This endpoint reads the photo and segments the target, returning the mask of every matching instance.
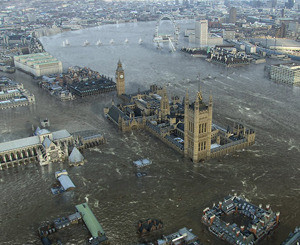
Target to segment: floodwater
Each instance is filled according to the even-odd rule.
[[[103,117],[103,108],[109,105],[115,94],[107,94],[63,103],[50,96],[47,92],[38,87],[37,82],[29,76],[18,71],[10,76],[36,95],[36,105],[30,108],[19,108],[0,112],[0,142],[30,136],[32,125],[37,126],[40,119],[49,118],[52,130],[66,129],[71,133],[86,130],[97,130],[103,133],[107,139],[107,144],[83,152],[87,162],[84,166],[71,168],[64,164],[57,164],[41,167],[35,164],[14,168],[0,172],[0,244],[41,244],[37,234],[37,229],[41,222],[73,213],[76,205],[87,201],[106,232],[111,244],[136,244],[140,241],[135,229],[138,219],[155,218],[161,219],[164,224],[164,234],[172,233],[183,227],[191,228],[204,244],[224,244],[212,235],[201,222],[202,210],[223,199],[224,195],[237,193],[244,196],[255,204],[271,204],[271,209],[281,212],[281,223],[272,236],[266,238],[261,244],[280,244],[299,223],[300,183],[300,88],[275,83],[264,78],[264,64],[237,68],[226,68],[192,57],[180,52],[170,53],[167,46],[161,50],[156,49],[151,40],[153,35],[156,22],[112,25],[66,33],[41,39],[46,50],[62,61],[65,68],[72,65],[87,66],[113,78],[119,58],[124,64],[127,93],[147,88],[154,83],[166,86],[170,96],[176,94],[183,96],[188,88],[191,98],[195,98],[199,84],[196,76],[200,76],[203,95],[206,102],[211,91],[214,102],[213,122],[225,127],[235,121],[242,123],[256,131],[256,144],[244,150],[224,157],[199,164],[193,164],[148,133],[141,130],[124,134]],[[51,195],[50,188],[55,181],[54,172],[63,168],[67,169],[76,187],[74,191],[57,196]],[[55,235],[65,244],[84,244],[89,235],[88,231],[81,225],[75,225]],[[132,161],[145,157],[150,158],[154,163],[143,170],[149,174],[142,178],[136,178]],[[182,33],[185,27],[193,25],[182,21],[180,43],[186,46]],[[62,41],[69,39],[70,46],[62,48]],[[94,44],[99,38],[104,45],[99,47]],[[86,39],[92,44],[86,47],[81,46]],[[143,39],[143,44],[138,44],[139,37]],[[114,45],[108,44],[114,38]],[[126,37],[129,42],[124,44]]]

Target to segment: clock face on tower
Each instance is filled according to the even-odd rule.
[[[120,78],[122,79],[124,77],[121,73]]]

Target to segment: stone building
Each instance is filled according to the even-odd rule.
[[[212,123],[212,114],[213,100],[211,95],[207,104],[203,101],[202,92],[198,91],[196,98],[191,104],[188,93],[187,93],[182,103],[178,96],[174,96],[169,100],[166,89],[152,84],[149,90],[132,94],[121,94],[119,99],[122,99],[123,103],[116,105],[114,100],[109,108],[104,108],[104,115],[111,121],[123,132],[139,129],[146,130],[155,136],[181,154],[195,162],[206,160],[214,157],[218,157],[248,146],[254,144],[255,140],[255,134],[253,130],[248,130],[242,125],[238,124],[231,128],[224,129]]]
[[[119,59],[118,65],[116,71],[116,80],[117,92],[118,96],[123,95],[121,94],[125,94],[125,78],[124,69],[123,69],[121,61]]]
[[[62,73],[63,68],[62,66],[62,62],[58,60],[49,54],[45,52],[41,53],[37,53],[24,55],[14,56],[14,59],[15,67],[25,72],[33,75],[37,77],[50,74],[55,74]]]
[[[210,158],[211,142],[212,116],[212,96],[210,96],[209,104],[208,106],[203,102],[202,97],[201,91],[197,93],[196,101],[191,104],[189,102],[188,92],[186,95],[184,105],[185,103],[184,116],[184,155],[189,158],[193,159],[193,162],[197,162],[201,159],[205,159]]]
[[[46,129],[41,129],[38,127],[35,131],[33,136],[6,142],[0,143],[0,170],[11,167],[14,167],[22,164],[26,164],[38,162],[41,165],[45,165],[56,162],[62,162],[68,159],[69,155],[69,149],[76,147],[80,150],[91,147],[97,146],[104,143],[105,141],[104,137],[99,134],[85,137],[72,135],[66,130],[62,130],[51,132]],[[70,157],[74,159],[74,156]]]
[[[21,139],[13,140],[14,141],[0,143],[0,169],[6,168],[17,165],[30,163],[31,162],[39,162],[41,166],[54,162],[64,161],[67,156],[68,158],[68,146],[73,145],[73,137],[67,130],[63,130],[51,132],[46,129],[37,128],[33,136]]]
[[[5,77],[0,78],[0,109],[4,109],[15,108],[21,106],[27,106],[35,103],[35,96],[28,91],[28,90],[24,89],[23,84],[16,83]]]

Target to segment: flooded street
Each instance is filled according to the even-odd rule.
[[[161,219],[164,224],[164,234],[172,233],[183,227],[191,228],[203,244],[225,244],[212,235],[201,222],[202,210],[222,199],[228,194],[236,193],[244,196],[255,204],[271,204],[272,209],[281,213],[281,222],[275,233],[259,244],[269,245],[280,244],[295,227],[299,226],[300,178],[300,88],[275,83],[264,78],[264,64],[235,68],[227,68],[194,58],[180,52],[170,53],[167,48],[157,51],[152,42],[155,26],[155,22],[112,25],[66,33],[40,39],[46,50],[63,62],[64,68],[76,65],[89,67],[113,78],[119,58],[122,62],[125,72],[126,92],[133,92],[148,88],[152,84],[165,85],[170,96],[176,94],[182,98],[188,88],[191,98],[195,98],[198,87],[197,75],[200,75],[204,100],[208,102],[209,92],[213,95],[213,121],[225,128],[235,122],[240,122],[256,131],[256,144],[244,150],[224,157],[199,164],[194,164],[148,133],[141,130],[123,134],[103,116],[103,108],[111,104],[114,93],[91,97],[68,102],[61,102],[39,87],[36,80],[19,71],[8,76],[24,84],[24,88],[35,94],[36,106],[0,111],[0,142],[26,137],[32,134],[32,125],[37,126],[40,119],[49,118],[52,131],[66,129],[71,133],[86,130],[96,130],[104,134],[107,140],[106,144],[83,152],[87,162],[84,166],[71,168],[64,164],[54,164],[42,167],[34,164],[10,169],[0,172],[0,235],[0,244],[41,244],[38,236],[37,229],[42,221],[50,220],[73,213],[76,205],[88,201],[89,205],[103,227],[111,244],[138,244],[139,238],[135,231],[138,219],[154,218]],[[55,181],[54,172],[63,168],[67,169],[70,177],[76,186],[74,191],[55,196],[51,194],[50,187]],[[84,244],[89,235],[87,230],[81,225],[76,225],[56,234],[64,244]],[[153,164],[145,168],[146,177],[140,178],[135,177],[136,169],[131,162],[143,157],[152,159]],[[182,32],[193,25],[183,22],[180,26]],[[62,41],[69,39],[70,47],[62,47]],[[98,47],[94,44],[100,38],[104,46]],[[81,46],[86,39],[92,44],[86,47]],[[180,45],[187,45],[183,39],[181,34]],[[143,45],[138,44],[139,37],[143,39]],[[114,39],[115,45],[109,45],[110,39]],[[123,43],[128,38],[128,44]]]

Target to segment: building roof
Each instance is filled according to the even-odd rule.
[[[84,159],[83,155],[80,152],[76,147],[74,147],[69,157],[69,161],[73,163],[75,163],[82,162]]]
[[[65,130],[62,130],[56,131],[52,133],[53,137],[53,140],[57,140],[65,138],[71,137],[71,135],[68,131],[64,129]]]
[[[51,132],[49,130],[45,129],[38,129],[40,130],[36,130],[35,133],[37,135],[41,135],[48,134]]]
[[[75,188],[75,186],[71,180],[68,175],[63,175],[65,174],[61,175],[57,178],[59,181],[61,185],[66,191],[70,189]]]
[[[43,142],[44,147],[47,149],[49,148],[52,142],[51,141],[48,137],[45,137],[44,141]]]
[[[12,150],[20,148],[27,147],[40,144],[40,141],[38,136],[31,136],[33,137],[22,138],[24,139],[19,139],[7,142],[0,143],[0,152],[3,152]]]
[[[82,203],[84,204],[76,205],[76,209],[81,215],[86,225],[90,232],[93,237],[105,236],[105,233],[100,224],[89,207],[87,203]]]
[[[113,121],[118,122],[119,118],[120,115],[122,117],[120,118],[129,119],[129,117],[122,112],[119,108],[114,105],[112,105],[112,106],[109,110],[108,114],[112,120],[115,120]]]

